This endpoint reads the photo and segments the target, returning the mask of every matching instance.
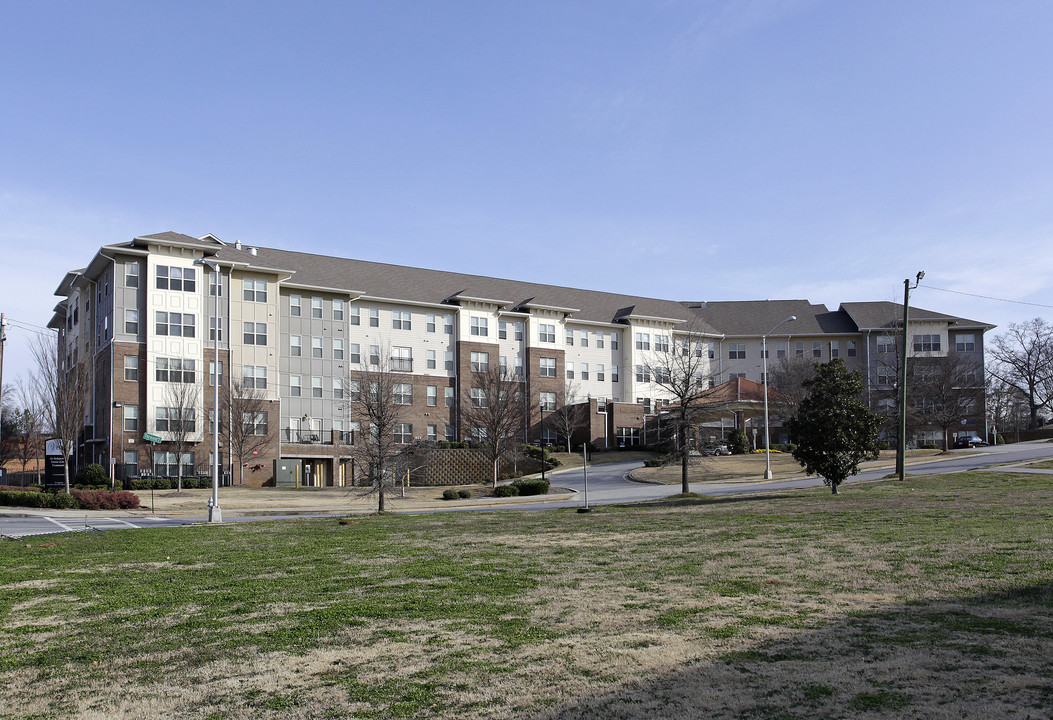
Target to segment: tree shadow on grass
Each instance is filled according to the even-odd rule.
[[[757,641],[731,636],[713,656],[595,697],[580,698],[531,717],[541,720],[596,718],[634,720],[661,718],[1037,718],[1050,719],[1053,706],[1053,584],[1043,583],[975,597],[950,597],[862,612],[809,631],[786,629],[773,639]],[[701,653],[718,641],[694,620],[685,618],[684,636],[696,628]],[[747,631],[743,626],[728,631]]]

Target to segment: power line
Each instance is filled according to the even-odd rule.
[[[920,289],[928,289],[985,299],[994,301],[1026,305],[1047,308],[1053,308],[1053,305],[1013,300],[971,293],[940,288],[929,285],[922,285]]]

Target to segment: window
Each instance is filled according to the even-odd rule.
[[[169,289],[175,291],[193,292],[196,288],[196,270],[192,268],[183,268],[174,266],[157,265],[156,270],[156,289]]]
[[[426,369],[436,369],[437,364],[436,361],[436,350],[426,350]]]
[[[208,293],[210,297],[220,297],[223,295],[222,284],[222,276],[215,272],[209,272],[208,275],[209,286]]]
[[[395,383],[393,386],[393,397],[395,405],[412,405],[412,384],[408,383]]]
[[[177,433],[184,432],[191,433],[195,432],[196,420],[194,408],[183,408],[181,423],[179,408],[171,407],[156,407],[155,412],[155,429],[160,432],[173,432]]]
[[[570,346],[574,346],[574,332],[571,328],[566,328],[566,345]]]
[[[601,363],[597,364],[596,375],[596,381],[605,381],[605,365]]]
[[[361,362],[360,345],[359,343],[350,343],[349,348],[349,359],[348,357],[350,363],[358,364]]]
[[[471,429],[471,437],[473,442],[478,443],[486,443],[488,436],[487,428],[479,426],[473,426]]]
[[[580,374],[582,380],[589,380],[589,364],[586,362],[582,362],[580,366]]]
[[[348,386],[348,399],[351,401],[357,402],[361,400],[361,385],[360,381],[349,381]]]
[[[444,387],[444,403],[445,407],[453,407],[455,403],[454,388],[452,387]]]
[[[888,335],[882,335],[877,337],[877,347],[876,351],[879,353],[891,353],[895,351],[895,342],[893,337]]]
[[[804,357],[804,341],[795,341],[795,357]]]
[[[878,368],[876,372],[876,381],[878,385],[885,386],[890,386],[895,385],[896,381],[895,372],[892,368]]]
[[[124,377],[126,381],[137,381],[138,379],[139,360],[138,356],[131,355],[127,356],[124,356]]]
[[[302,345],[301,336],[297,335],[290,335],[290,355],[293,357],[298,357],[302,355]]]
[[[290,297],[290,316],[297,317],[301,316],[302,298],[300,294],[292,294]]]
[[[444,316],[444,333],[449,335],[453,335],[453,315],[448,314]]]
[[[589,347],[589,335],[588,331],[582,330],[580,333],[580,346],[585,347]]]
[[[349,325],[356,326],[360,325],[360,307],[352,305],[349,308]]]
[[[321,297],[312,297],[311,302],[311,317],[315,319],[322,319],[323,302]]]
[[[650,334],[637,332],[635,335],[635,346],[637,350],[650,350]]]
[[[323,396],[322,377],[312,377],[312,397],[320,398]]]
[[[376,366],[380,364],[379,345],[370,345],[369,354],[369,365]]]
[[[323,342],[321,337],[312,337],[312,358],[323,358]]]
[[[597,413],[606,413],[607,409],[607,398],[603,397],[599,397],[597,400]]]
[[[655,368],[655,381],[659,383],[671,383],[671,376],[669,368],[659,366]]]
[[[651,398],[641,397],[635,399],[637,404],[642,404],[644,408],[644,414],[652,414]]]
[[[267,280],[247,278],[243,280],[243,300],[249,302],[267,302]]]
[[[500,373],[503,378],[507,374],[507,357],[502,355],[499,358],[499,363]]]
[[[543,392],[540,393],[540,406],[543,411],[556,411],[556,392]]]
[[[747,373],[729,373],[729,380],[741,379],[745,379]]]
[[[821,347],[821,341],[812,341],[812,357],[817,358],[821,358],[822,354]]]
[[[611,349],[615,350],[619,349],[619,335],[616,333],[612,333],[610,337],[611,341]]]
[[[333,320],[337,320],[341,321],[344,320],[344,300],[338,298],[332,300],[332,314]]]
[[[413,368],[412,351],[411,347],[393,347],[391,360],[392,364],[392,370],[400,372],[411,372]]]
[[[598,332],[596,335],[596,347],[601,349],[605,347],[605,332]]]
[[[612,377],[612,382],[615,383],[619,382],[619,365],[613,365],[611,373]]]
[[[556,358],[539,358],[540,367],[540,371],[539,373],[541,377],[556,377]]]
[[[655,334],[655,350],[659,352],[670,352],[670,339],[668,335],[659,335]]]
[[[475,316],[470,317],[470,334],[473,336],[479,336],[484,337],[488,336],[488,318]]]
[[[413,435],[412,424],[406,423],[396,423],[394,426],[394,441],[398,444],[410,444],[413,440]]]
[[[454,426],[446,425],[445,427],[444,436],[447,442],[454,442],[456,438],[456,434]]]
[[[522,341],[524,337],[524,326],[522,322],[514,322],[514,339],[518,341]]]
[[[140,267],[138,262],[128,262],[124,264],[125,272],[125,286],[129,288],[139,288],[139,275]]]
[[[437,442],[437,425],[433,424],[427,424],[427,442]]]
[[[729,352],[728,359],[746,359],[746,348],[745,343],[728,343]]]
[[[831,341],[830,346],[830,358],[836,358],[840,356],[840,350],[838,341]]]
[[[209,341],[216,342],[223,342],[222,323],[222,318],[210,317],[209,320]],[[218,329],[218,338],[217,335],[217,327]]]
[[[452,351],[446,351],[444,355],[444,366],[445,370],[450,371],[454,371],[454,355]]]
[[[156,334],[160,336],[187,337],[195,337],[195,317],[191,314],[170,313],[158,311],[156,313]]]
[[[470,370],[473,372],[489,372],[489,354],[482,352],[471,352],[470,357]]]
[[[499,321],[498,329],[499,331],[498,335],[499,339],[507,339],[507,323],[504,321]]]
[[[489,406],[488,401],[488,397],[485,389],[474,387],[470,389],[470,402],[472,407],[477,408],[486,408]]]
[[[290,375],[290,395],[294,397],[298,397],[302,395],[302,380],[300,375]]]
[[[245,365],[242,370],[242,384],[244,389],[265,389],[267,386],[267,370],[265,366],[251,366]]]
[[[430,385],[426,387],[427,405],[431,407],[437,406],[437,386]]]
[[[216,363],[213,361],[209,361],[209,382],[210,386],[214,386],[217,382],[216,367]],[[219,374],[218,377],[218,381],[221,387],[223,384],[223,362],[220,360],[218,370]]]
[[[333,398],[336,399],[343,399],[344,396],[343,381],[341,378],[332,378]]]
[[[513,371],[513,376],[517,378],[522,378],[524,373],[523,372],[523,356],[516,355]]]
[[[137,310],[129,309],[125,309],[125,334],[137,335],[139,330],[139,314]]]
[[[411,313],[408,311],[403,311],[395,310],[392,314],[392,325],[393,329],[411,330]]]
[[[539,341],[542,342],[555,343],[555,324],[539,324]]]
[[[685,357],[690,355],[690,340],[686,339],[681,339],[679,345],[680,343],[680,354]]]
[[[266,412],[243,412],[243,434],[249,436],[265,436],[268,432],[268,416]]]
[[[638,445],[640,442],[640,428],[618,427],[616,430],[616,435],[619,446],[627,446]]]
[[[344,359],[344,340],[339,338],[335,338],[332,340],[333,354],[333,359],[340,360]]]
[[[160,477],[168,477],[175,478],[179,473],[179,465],[182,464],[182,476],[186,477],[192,474],[194,469],[194,453],[191,452],[182,454],[181,462],[177,453],[157,451],[153,453],[154,471],[155,476]]]
[[[565,365],[566,371],[566,375],[567,379],[574,379],[575,375],[574,364],[573,362],[566,362]]]
[[[922,335],[913,335],[914,352],[939,352],[941,349],[941,337],[937,334],[924,334]]]
[[[636,382],[650,382],[651,380],[650,369],[643,365],[635,365],[635,374]]]
[[[126,432],[138,432],[138,426],[139,410],[138,405],[124,405],[124,420],[123,427]]]
[[[157,382],[187,383],[192,385],[196,380],[195,361],[191,359],[169,358],[157,358],[155,362],[155,378]]]
[[[250,345],[265,346],[267,343],[267,323],[259,323],[245,322],[243,325],[243,344]]]
[[[846,342],[846,353],[848,357],[856,357],[856,341],[850,340]]]
[[[972,334],[956,334],[955,350],[961,352],[966,351],[971,352],[975,350],[975,336]]]
[[[369,327],[379,327],[379,308],[369,308]]]

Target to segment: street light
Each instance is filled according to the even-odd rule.
[[[213,438],[212,467],[212,494],[208,504],[209,508],[208,522],[222,522],[222,513],[219,503],[218,493],[219,481],[219,383],[220,379],[219,368],[219,304],[220,274],[217,266],[212,262],[203,258],[195,259],[193,264],[206,266],[210,268],[215,275],[213,319],[214,347],[213,367],[214,371],[213,384],[213,426],[212,430]]]
[[[769,480],[773,478],[770,462],[770,441],[768,403],[768,382],[766,338],[773,333],[782,325],[796,320],[796,316],[791,315],[779,323],[766,334],[762,336],[762,351],[764,406],[765,452],[766,466],[764,475],[764,479]]]
[[[546,476],[545,474],[546,470],[544,435],[544,429],[543,425],[544,421],[544,415],[545,405],[544,401],[539,402],[540,421],[539,428],[540,440],[542,475],[542,480],[545,480]]]

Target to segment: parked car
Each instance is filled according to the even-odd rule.
[[[728,456],[732,454],[731,450],[724,444],[707,447],[704,451],[704,455],[714,456],[718,455],[723,456]]]
[[[970,448],[989,445],[990,444],[978,436],[972,435],[967,435],[963,436],[958,436],[954,441],[953,446],[955,449]]]

